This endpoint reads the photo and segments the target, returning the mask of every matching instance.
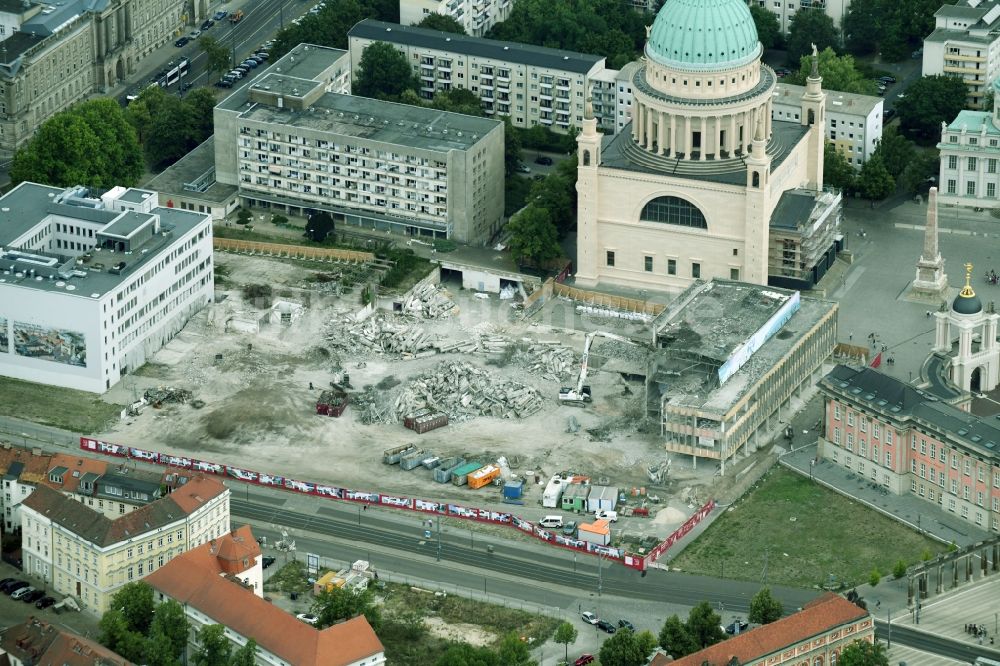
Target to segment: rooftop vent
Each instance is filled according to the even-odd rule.
[[[976,442],[980,442],[982,439],[983,438],[979,435],[974,435],[971,437],[971,441]]]
[[[957,434],[961,436],[965,436],[969,432],[967,428],[962,428],[957,431]]]

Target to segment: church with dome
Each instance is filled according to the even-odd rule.
[[[843,240],[840,234],[841,195],[823,188],[825,97],[815,55],[797,121],[773,119],[771,110],[777,79],[775,72],[761,61],[763,52],[752,17],[744,0],[667,0],[648,31],[645,51],[632,76],[632,123],[613,137],[603,137],[589,108],[578,136],[578,230],[575,281],[578,286],[606,285],[679,292],[696,280],[726,279],[798,289],[810,289],[832,264]]]
[[[992,391],[1000,384],[1000,345],[997,340],[999,316],[996,312],[992,301],[985,310],[983,304],[971,286],[972,264],[966,264],[965,284],[949,307],[943,307],[936,313],[935,340],[931,362],[933,366],[934,356],[944,360],[942,371],[946,380],[961,391],[976,394]]]

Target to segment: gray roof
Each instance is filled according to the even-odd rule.
[[[983,44],[991,44],[994,40],[994,36],[985,36],[973,35],[965,31],[942,28],[937,28],[924,40],[936,43],[941,43],[949,41],[962,41]]]
[[[221,204],[229,201],[237,195],[238,186],[219,183],[213,176],[210,180],[212,184],[203,191],[187,190],[184,185],[194,182],[211,171],[215,172],[215,139],[214,134],[205,141],[158,175],[148,183],[149,188],[167,195],[178,195],[212,204]]]
[[[378,21],[370,19],[365,19],[356,24],[349,32],[349,36],[442,51],[449,51],[459,54],[582,74],[587,74],[595,65],[604,61],[604,57],[525,44],[500,41]]]
[[[931,430],[943,440],[958,445],[971,452],[994,463],[1000,460],[1000,421],[991,417],[980,417],[969,413],[943,402],[930,393],[919,390],[904,382],[867,367],[859,369],[838,365],[819,383],[823,391],[885,416],[898,423],[908,422]]]
[[[776,206],[771,215],[770,227],[792,230],[797,230],[801,224],[808,222],[811,213],[816,203],[816,193],[808,190],[798,189],[783,192]]]
[[[883,97],[838,91],[825,90],[826,96],[825,108],[830,112],[839,113],[848,113],[866,116],[874,109],[884,102]],[[778,83],[773,94],[774,104],[788,104],[797,107],[801,106],[801,99],[806,90],[804,86],[795,85],[784,83]]]
[[[15,480],[19,478],[25,467],[23,462],[18,461],[12,463],[8,468],[4,477],[7,480]]]

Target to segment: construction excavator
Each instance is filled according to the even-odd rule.
[[[561,404],[569,406],[583,407],[592,401],[591,387],[585,384],[588,374],[588,366],[591,347],[596,337],[604,337],[628,344],[639,346],[635,342],[625,337],[602,331],[594,331],[586,335],[581,362],[581,368],[576,387],[560,387],[559,400]]]

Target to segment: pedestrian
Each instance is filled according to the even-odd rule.
[[[367,509],[367,504],[363,505],[363,511],[366,511]]]
[[[926,312],[926,317],[929,318],[931,314],[931,312],[932,311],[928,310]]]
[[[314,387],[313,382],[309,382],[309,388],[310,390],[314,390]]]
[[[849,341],[852,341],[853,339],[853,331],[850,331],[849,334]]]
[[[876,600],[876,608],[880,608],[880,600]]]

